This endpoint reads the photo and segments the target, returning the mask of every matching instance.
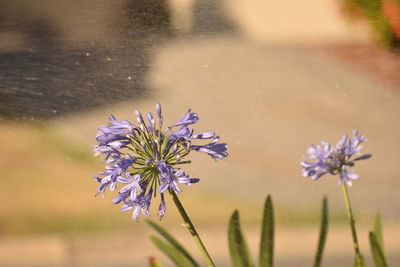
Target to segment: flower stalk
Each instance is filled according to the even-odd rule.
[[[209,267],[215,267],[215,265],[209,254],[200,237],[196,230],[195,226],[194,226],[186,212],[178,197],[174,191],[170,189],[170,195],[171,193],[174,202],[182,218],[185,223],[185,226],[189,231],[198,247],[206,261]]]
[[[355,222],[352,210],[349,196],[346,184],[344,183],[343,182],[342,187],[344,195],[345,204],[347,212],[348,218],[349,218],[352,235],[354,249],[356,258],[355,257],[356,264],[355,266],[359,267],[363,266],[363,261],[361,253],[359,248],[359,244],[356,231]]]

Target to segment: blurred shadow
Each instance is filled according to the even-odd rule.
[[[165,0],[137,1],[99,1],[85,0],[85,4],[92,4],[93,9],[80,11],[85,15],[79,13],[81,2],[63,3],[65,10],[53,9],[62,2],[55,1],[44,7],[40,1],[25,2],[27,1],[0,1],[0,84],[0,117],[26,117],[43,118],[71,112],[77,112],[131,97],[142,97],[146,95],[146,88],[143,83],[143,78],[150,64],[148,49],[161,42],[170,34],[169,19],[170,15]],[[10,36],[18,38],[17,46]],[[86,34],[87,32],[99,31],[93,35]]]
[[[209,0],[187,0],[192,4],[185,6],[186,10],[172,10],[170,5],[183,3],[175,0],[89,0],[73,1],[51,0],[32,1],[26,0],[2,0],[0,4],[0,117],[13,118],[47,118],[67,113],[84,111],[102,105],[129,98],[147,97],[152,92],[145,85],[144,78],[151,65],[151,49],[161,45],[171,38],[178,36],[180,26],[173,23],[171,17],[179,15],[172,12],[183,12],[187,18],[186,23],[190,23],[189,33],[196,34],[231,32],[235,28],[225,15],[222,3]]]
[[[223,1],[205,0],[196,0],[193,7],[193,24],[192,33],[195,34],[225,33],[233,33],[237,28],[234,24],[232,20],[226,14]]]

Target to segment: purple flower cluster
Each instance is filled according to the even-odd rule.
[[[228,156],[226,143],[218,143],[219,137],[213,132],[204,132],[196,135],[190,127],[200,119],[197,114],[189,110],[183,118],[165,129],[163,129],[163,118],[160,104],[156,104],[157,120],[150,111],[147,115],[147,123],[139,111],[136,111],[137,121],[136,125],[124,120],[120,121],[111,115],[108,126],[99,126],[96,138],[98,144],[92,147],[96,155],[104,155],[105,170],[95,177],[96,181],[100,183],[97,194],[104,194],[108,187],[111,192],[121,185],[116,197],[111,201],[115,204],[122,204],[121,211],[133,210],[132,218],[137,221],[141,212],[146,216],[150,215],[149,210],[151,201],[158,191],[161,200],[158,211],[160,219],[165,215],[166,207],[164,196],[166,192],[180,193],[179,184],[191,185],[198,182],[199,178],[191,178],[177,165],[190,163],[190,160],[183,160],[192,150],[206,153],[216,160],[222,159]],[[201,145],[192,145],[192,140],[209,139],[208,143]]]
[[[302,160],[301,164],[303,168],[302,172],[304,177],[310,177],[315,180],[328,173],[335,175],[339,175],[340,178],[338,183],[341,184],[345,182],[350,186],[352,185],[352,180],[359,177],[353,170],[348,168],[354,166],[355,161],[367,159],[371,157],[371,154],[360,155],[362,147],[361,144],[366,141],[365,137],[358,134],[358,130],[353,130],[353,135],[350,139],[346,133],[334,147],[325,141],[321,141],[321,145],[311,145],[306,152],[309,159]],[[353,159],[354,154],[359,156]]]

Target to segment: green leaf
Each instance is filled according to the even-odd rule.
[[[363,256],[361,254],[357,254],[359,255],[356,255],[353,263],[353,267],[363,267],[365,266],[365,262]]]
[[[176,266],[181,267],[197,267],[197,265],[193,264],[181,251],[170,245],[164,241],[155,236],[151,236],[150,238],[154,245],[158,248],[175,263]]]
[[[372,254],[376,267],[387,267],[388,265],[384,255],[381,247],[379,243],[376,235],[374,232],[370,232],[369,234],[369,238]]]
[[[254,266],[249,250],[244,237],[241,230],[239,219],[239,213],[236,209],[232,215],[230,220],[228,232],[228,237],[230,254],[232,262],[234,267],[250,267]]]
[[[162,236],[176,249],[182,253],[194,266],[199,266],[199,265],[193,258],[177,240],[162,227],[159,225],[150,220],[146,220],[147,223]]]
[[[262,226],[261,231],[261,236],[259,256],[259,267],[273,267],[274,239],[274,217],[272,200],[269,194],[265,202],[264,209]]]
[[[374,229],[374,233],[379,244],[382,250],[383,251],[384,251],[383,240],[383,236],[382,231],[383,233],[382,227],[381,216],[379,212],[378,212],[375,217]]]
[[[162,267],[162,264],[154,257],[149,257],[149,263],[150,267]]]
[[[322,207],[321,222],[319,239],[317,251],[314,262],[314,267],[319,267],[321,264],[322,257],[327,235],[328,229],[328,203],[327,198],[325,195],[322,202]]]
[[[376,239],[380,247],[384,258],[386,258],[385,248],[384,247],[383,233],[383,229],[381,217],[380,211],[379,213],[378,211],[375,217],[374,229],[374,233],[376,237]]]

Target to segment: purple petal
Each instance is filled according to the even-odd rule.
[[[147,115],[148,120],[151,126],[154,128],[155,122],[153,116],[151,112],[148,112]]]
[[[163,193],[159,194],[161,195],[161,199],[158,211],[158,215],[160,219],[160,220],[165,216],[166,212],[166,204],[164,200],[164,195]]]
[[[126,204],[122,206],[121,207],[121,211],[124,211],[122,212],[127,211],[133,208],[133,206],[131,205]]]
[[[214,137],[215,135],[215,133],[213,132],[204,132],[202,133],[191,136],[193,137],[190,138],[195,139],[209,139]]]
[[[190,108],[183,118],[171,126],[173,127],[185,125],[184,126],[190,125],[196,123],[199,119],[198,115],[195,113],[191,112]]]
[[[169,183],[164,183],[160,185],[159,190],[160,193],[164,193],[167,189],[169,187]]]
[[[180,129],[171,133],[171,138],[169,139],[175,140],[181,138],[189,139],[192,134],[193,131],[189,128],[186,126],[182,126]]]
[[[227,144],[225,143],[220,143],[214,144],[216,143],[211,143],[203,146],[199,145],[192,145],[191,148],[193,150],[200,152],[206,153],[212,157],[212,158],[217,160],[225,158],[228,156],[227,149]]]
[[[141,112],[139,110],[135,110],[136,116],[137,116],[137,120],[139,124],[144,124],[144,122]]]
[[[157,115],[160,121],[162,121],[163,117],[162,116],[162,111],[161,106],[158,102],[156,105],[156,109]]]
[[[119,195],[115,197],[112,201],[113,204],[117,204],[125,200],[129,195],[130,194],[119,194]]]
[[[372,155],[370,154],[365,154],[361,156],[354,159],[355,161],[368,159],[372,157]]]

